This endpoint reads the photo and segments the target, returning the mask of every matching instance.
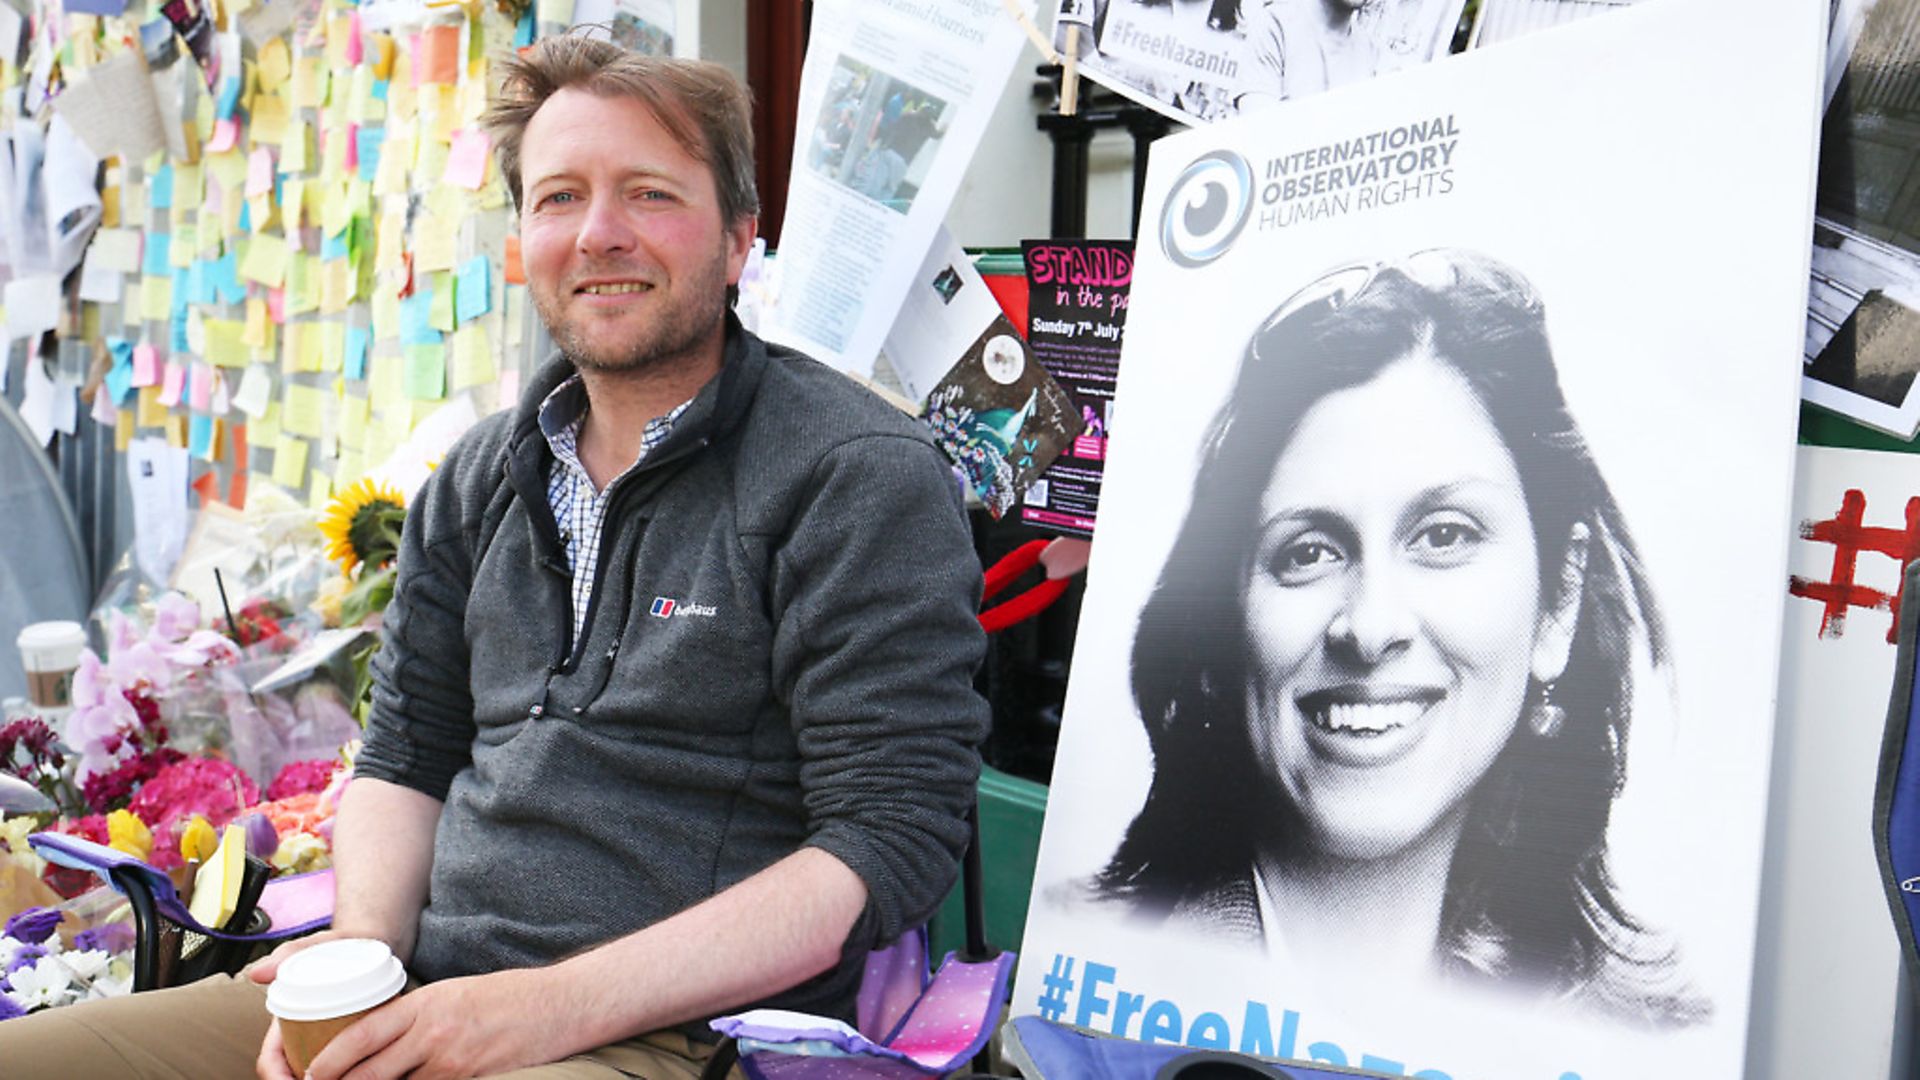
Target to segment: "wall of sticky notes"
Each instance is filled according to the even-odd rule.
[[[86,253],[70,327],[95,356],[89,422],[112,424],[117,444],[155,434],[190,453],[199,497],[240,505],[258,485],[273,484],[316,506],[394,453],[429,415],[464,396],[479,416],[511,402],[529,366],[525,288],[511,259],[512,208],[478,119],[487,101],[488,57],[533,38],[536,16],[509,4],[348,3],[343,0],[133,0],[117,12],[98,0],[83,15],[49,2],[28,24],[0,76],[27,94],[86,87],[93,71],[110,72],[122,87],[126,54],[139,51],[148,64],[137,107],[99,108],[83,89],[63,112],[101,157],[102,217]],[[128,114],[151,118],[161,131],[129,131]],[[132,146],[165,146],[139,155],[114,150]]]

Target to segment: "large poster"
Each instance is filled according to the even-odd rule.
[[[1111,453],[1014,1005],[1015,1010],[1148,1040],[1217,1045],[1435,1079],[1740,1077],[1745,1053],[1781,625],[1824,7],[1819,0],[1665,0],[1158,142],[1150,171],[1116,406],[1127,422]],[[1684,251],[1684,282],[1661,274]]]

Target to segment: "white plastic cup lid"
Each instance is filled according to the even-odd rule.
[[[407,973],[384,942],[370,939],[336,939],[310,947],[283,961],[267,992],[267,1008],[270,1013],[284,1020],[301,1021],[325,1020],[371,1008],[396,995],[405,985]]]
[[[43,657],[49,654],[64,661],[53,666],[62,668],[77,665],[80,651],[87,646],[87,636],[83,626],[75,621],[48,621],[27,625],[19,633],[15,643],[24,656]]]

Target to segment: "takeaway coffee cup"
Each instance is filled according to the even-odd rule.
[[[31,624],[21,630],[16,641],[28,680],[29,698],[41,710],[65,710],[70,707],[72,678],[87,643],[86,633],[80,623],[71,621],[52,621]]]
[[[267,1010],[279,1019],[285,1055],[296,1075],[304,1074],[311,1063],[332,1038],[370,1010],[392,998],[405,986],[406,973],[384,942],[368,939],[335,939],[307,948],[283,961],[267,993]]]

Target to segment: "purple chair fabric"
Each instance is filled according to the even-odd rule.
[[[155,909],[167,919],[192,932],[223,940],[265,942],[296,936],[326,926],[330,922],[334,899],[332,870],[326,870],[274,879],[266,885],[257,906],[269,915],[269,927],[257,934],[236,934],[203,926],[190,914],[166,873],[135,857],[79,837],[45,832],[29,836],[29,845],[45,860],[60,866],[93,872],[118,891],[125,891],[112,873],[117,870],[138,875],[152,896]]]

